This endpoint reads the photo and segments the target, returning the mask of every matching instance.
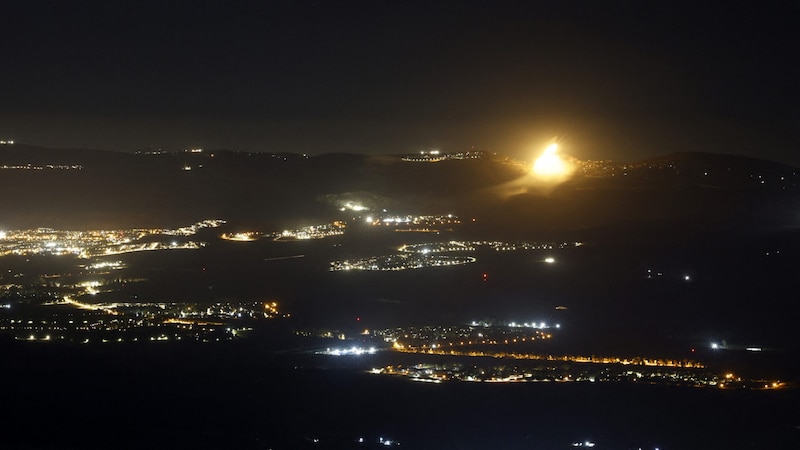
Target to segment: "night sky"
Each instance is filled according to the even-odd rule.
[[[630,2],[530,2],[302,1],[272,2],[200,1],[3,1],[0,12],[0,139],[54,147],[84,147],[126,151],[201,147],[319,154],[330,152],[396,153],[435,149],[452,152],[476,147],[530,160],[554,135],[562,139],[562,150],[579,158],[633,160],[679,151],[706,151],[752,155],[800,166],[800,108],[797,29],[799,2]]]

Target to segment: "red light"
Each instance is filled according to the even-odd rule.
[[[360,317],[356,317],[356,321],[360,321],[362,319]]]

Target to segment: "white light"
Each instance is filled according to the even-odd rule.
[[[551,264],[555,262],[555,259],[552,257],[548,257],[543,261],[549,264]]]
[[[712,343],[711,346],[712,349],[718,349],[719,347],[720,346],[716,343]]]

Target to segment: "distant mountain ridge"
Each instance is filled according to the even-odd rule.
[[[396,213],[453,213],[481,218],[490,227],[530,230],[577,229],[622,221],[678,219],[698,222],[737,220],[748,215],[750,222],[766,207],[773,216],[762,216],[776,223],[793,225],[796,218],[781,219],[776,212],[796,206],[800,188],[800,170],[780,163],[742,156],[707,153],[677,153],[635,162],[575,161],[577,169],[570,180],[544,188],[529,179],[529,165],[494,153],[479,159],[414,162],[401,161],[401,155],[323,154],[315,156],[214,150],[177,152],[130,153],[85,149],[55,149],[18,144],[0,146],[0,185],[6,205],[0,217],[0,228],[31,226],[70,226],[77,228],[180,225],[210,216],[265,226],[300,220],[324,220],[343,215],[330,201],[361,192],[378,209],[387,208]],[[60,170],[59,165],[79,165],[81,170]],[[36,170],[23,167],[29,164],[40,167]]]

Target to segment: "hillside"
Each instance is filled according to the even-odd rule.
[[[479,228],[519,233],[576,230],[620,224],[641,223],[662,226],[681,223],[700,227],[797,226],[798,216],[786,213],[799,205],[800,178],[795,168],[777,163],[739,156],[699,153],[682,153],[634,163],[580,161],[572,178],[560,184],[543,184],[531,179],[527,167],[516,161],[495,155],[477,159],[449,160],[434,163],[404,162],[399,156],[347,154],[302,155],[217,151],[138,154],[76,149],[52,149],[21,145],[0,147],[0,187],[4,206],[0,224],[4,228],[44,227],[95,228],[177,225],[212,216],[266,228],[290,221],[327,219],[340,215],[339,208],[349,202],[375,210],[387,209],[396,213],[428,213],[449,212],[480,219]]]

